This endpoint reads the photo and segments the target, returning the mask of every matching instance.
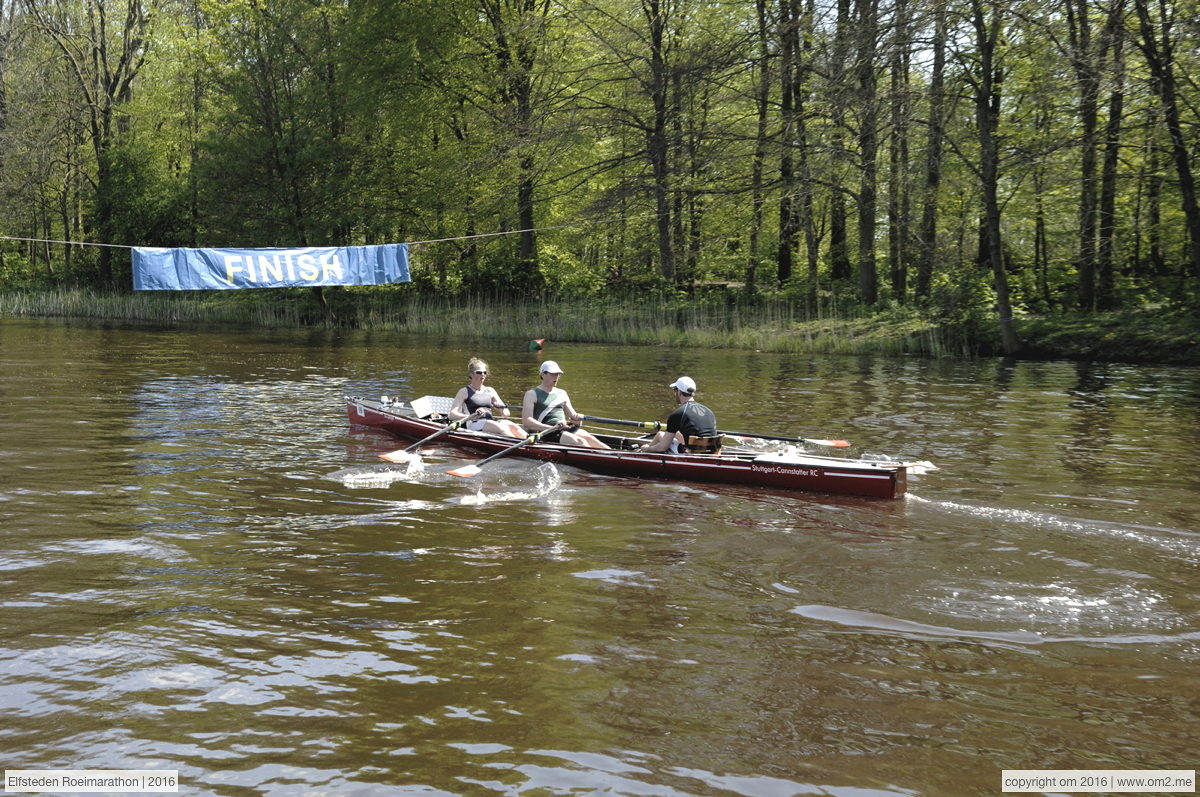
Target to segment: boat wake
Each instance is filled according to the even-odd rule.
[[[788,611],[811,620],[918,639],[941,638],[956,638],[1013,645],[1041,645],[1047,639],[1037,634],[1025,631],[1005,632],[986,632],[933,625],[911,621],[876,613],[821,605],[802,605]]]
[[[557,490],[561,484],[561,475],[553,463],[541,463],[536,470],[537,482],[531,489],[512,491],[507,491],[485,494],[481,488],[475,494],[462,497],[458,502],[463,505],[475,505],[536,499],[549,494]]]
[[[922,475],[941,470],[935,464],[927,460],[917,461],[907,461],[895,458],[889,455],[868,453],[864,453],[861,457],[863,460],[875,462],[895,464],[905,464],[909,475]]]
[[[352,489],[376,489],[385,488],[398,481],[410,481],[420,476],[424,471],[424,461],[419,457],[414,457],[402,466],[364,466],[347,468],[327,475],[327,479],[340,482],[345,486]]]
[[[992,520],[999,524],[1107,538],[1116,538],[1149,545],[1187,561],[1198,562],[1195,547],[1200,534],[1186,529],[1161,526],[1154,527],[1108,520],[1073,517],[1035,509],[972,505],[953,501],[928,499],[909,493],[907,498],[910,502],[923,504],[953,514]]]
[[[1057,643],[1076,643],[1112,645],[1188,644],[1200,638],[1200,632],[1190,631],[1174,634],[1101,634],[1093,636],[1059,636],[1035,633],[1023,630],[1007,632],[986,632],[978,630],[927,624],[876,613],[823,605],[802,605],[788,611],[810,620],[846,627],[917,640],[947,638],[989,644],[998,644],[1006,646],[1032,646]]]

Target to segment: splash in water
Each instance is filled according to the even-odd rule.
[[[929,461],[908,461],[897,459],[889,455],[883,454],[865,453],[861,455],[861,460],[874,462],[896,464],[906,464],[909,475],[918,475],[925,474],[940,470],[935,464]]]
[[[424,472],[424,464],[420,457],[414,457],[402,466],[380,466],[347,468],[327,475],[328,479],[340,482],[351,489],[376,489],[385,488],[397,481],[411,481]]]
[[[551,463],[541,463],[536,470],[536,485],[531,485],[530,489],[515,491],[508,491],[485,494],[481,486],[475,494],[462,497],[458,502],[465,505],[480,505],[488,503],[529,500],[539,498],[549,494],[558,489],[561,484],[561,476],[557,468]]]

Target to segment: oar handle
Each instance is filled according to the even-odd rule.
[[[588,420],[607,424],[629,426],[637,428],[643,428],[658,431],[665,429],[665,425],[661,422],[644,422],[618,419],[614,419],[587,415],[580,416],[581,420]]]
[[[489,462],[527,445],[540,441],[545,435],[558,430],[566,428],[569,424],[567,421],[563,421],[542,431],[532,434],[519,442],[476,463],[475,467],[480,467]]]
[[[476,418],[480,411],[476,411],[461,419],[451,422],[428,437],[403,450],[405,453],[410,452],[437,437],[448,432],[456,430],[468,422]]]

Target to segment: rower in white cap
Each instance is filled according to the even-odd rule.
[[[708,408],[695,400],[697,386],[694,380],[686,376],[681,376],[675,382],[668,386],[673,389],[676,402],[679,406],[666,420],[666,430],[658,432],[653,440],[641,449],[646,452],[665,453],[688,453],[688,442],[692,437],[713,440],[718,438],[717,423],[714,413]],[[696,450],[691,453],[718,453],[720,445],[719,440],[715,444],[715,450]]]
[[[540,385],[526,392],[523,400],[522,425],[528,432],[535,433],[548,429],[563,421],[570,421],[572,425],[564,429],[553,432],[542,438],[542,442],[582,447],[608,449],[607,445],[582,428],[582,420],[573,407],[566,391],[556,387],[563,371],[554,360],[547,360],[542,363],[539,370],[542,381]]]

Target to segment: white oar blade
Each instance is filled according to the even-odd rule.
[[[399,450],[378,455],[380,459],[396,463],[404,463],[410,461],[416,455],[406,450]]]
[[[806,439],[805,442],[806,442],[818,445],[834,447],[848,447],[852,444],[846,440],[818,440]]]
[[[462,477],[470,477],[479,473],[481,469],[475,465],[470,465],[459,469],[447,471],[447,474]]]

